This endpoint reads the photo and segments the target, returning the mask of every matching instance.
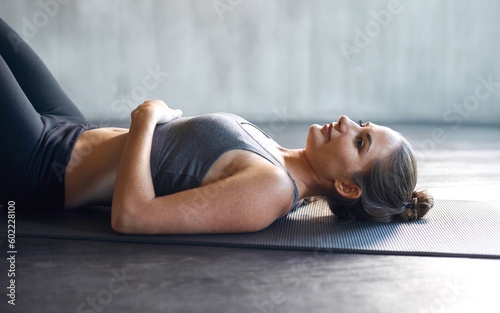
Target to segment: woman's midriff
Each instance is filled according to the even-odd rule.
[[[70,209],[89,204],[99,204],[110,205],[119,162],[128,132],[128,129],[120,128],[101,128],[84,131],[75,145],[66,169],[65,178],[65,208]]]

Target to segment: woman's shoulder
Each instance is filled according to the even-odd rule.
[[[241,178],[246,189],[255,196],[258,201],[266,205],[275,209],[279,216],[283,216],[287,214],[292,206],[294,201],[295,186],[293,182],[286,171],[264,160],[264,162],[256,162],[250,167],[241,170],[242,173]]]

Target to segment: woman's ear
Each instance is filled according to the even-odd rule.
[[[357,199],[361,196],[362,192],[359,186],[352,182],[340,181],[336,181],[335,180],[334,185],[339,195],[345,198],[355,200],[353,199]]]

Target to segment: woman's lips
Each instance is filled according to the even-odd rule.
[[[331,136],[332,124],[325,124],[322,129],[325,133],[325,135],[328,139],[330,142]]]

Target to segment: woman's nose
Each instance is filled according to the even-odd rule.
[[[345,132],[354,122],[346,116],[344,115],[343,115],[339,118],[338,122],[339,126],[339,131],[341,132]]]

